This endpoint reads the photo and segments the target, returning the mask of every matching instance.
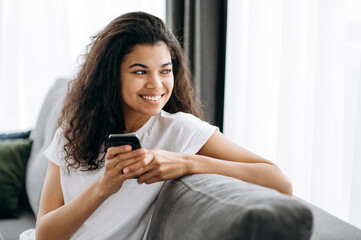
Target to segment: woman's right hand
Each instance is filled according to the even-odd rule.
[[[141,148],[132,151],[131,146],[127,145],[112,147],[108,148],[105,158],[104,174],[100,177],[101,191],[105,196],[109,196],[117,192],[120,188],[125,180],[130,179],[136,177],[141,174],[143,169],[146,165],[145,159],[146,153],[145,149]],[[138,170],[127,173],[123,173],[123,169],[128,166],[137,162],[141,162],[140,166],[141,166]]]

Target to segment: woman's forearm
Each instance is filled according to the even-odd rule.
[[[49,239],[69,239],[82,225],[88,218],[107,198],[107,196],[103,194],[97,181],[96,181],[78,196],[71,201],[64,205],[56,209],[45,214],[37,221],[36,228],[36,240]]]
[[[201,155],[187,155],[186,157],[189,165],[188,167],[190,174],[194,174],[198,173],[203,174],[218,174],[236,178],[246,182],[252,183],[277,190],[278,191],[285,194],[292,195],[292,186],[290,182],[283,174],[278,167],[272,164],[268,163],[252,163],[229,161],[221,160]]]

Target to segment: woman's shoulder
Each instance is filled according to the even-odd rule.
[[[163,110],[159,116],[159,122],[162,126],[164,128],[176,130],[176,129],[184,131],[193,131],[196,129],[202,129],[205,127],[213,127],[212,125],[189,113],[181,112],[173,113],[169,113],[164,111]]]
[[[158,121],[152,126],[152,131],[148,133],[147,137],[154,139],[156,144],[152,145],[147,148],[158,148],[170,151],[182,153],[194,154],[199,151],[199,150],[214,132],[216,128],[208,123],[191,114],[182,112],[170,113],[163,111],[157,117]]]

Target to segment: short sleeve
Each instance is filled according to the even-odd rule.
[[[184,138],[182,138],[183,143],[183,149],[180,151],[186,154],[195,154],[199,151],[212,135],[216,130],[219,130],[219,128],[208,123],[198,118],[191,114],[184,114],[177,120],[181,122],[179,122],[179,126],[183,126],[180,132],[182,136],[187,136]]]
[[[64,140],[61,133],[62,133],[62,129],[60,128],[58,128],[55,134],[51,143],[48,148],[44,151],[44,155],[48,160],[52,162],[58,166],[60,166],[60,160],[64,158],[65,155],[64,152],[63,148],[64,144]]]

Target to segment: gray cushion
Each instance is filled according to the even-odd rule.
[[[28,139],[31,132],[29,129],[28,131],[24,132],[17,132],[5,134],[5,133],[0,134],[0,140],[18,139]]]
[[[293,198],[273,190],[244,182],[233,178],[211,174],[186,176],[177,180],[167,181],[163,187],[157,201],[147,239],[170,239],[174,240],[181,239],[205,239],[209,240],[216,239],[275,239],[279,240],[286,239],[309,239],[312,233],[313,219],[311,211],[305,205]]]
[[[33,143],[26,174],[26,189],[29,201],[32,209],[37,216],[39,205],[40,197],[45,176],[48,162],[43,153],[49,145],[51,143],[57,123],[64,97],[65,97],[69,80],[67,79],[58,79],[54,84],[48,93],[45,99],[38,117],[35,129],[31,133],[30,138],[34,141]]]
[[[21,209],[20,217],[15,219],[0,219],[0,230],[1,234],[5,240],[19,240],[19,235],[24,231],[33,228],[35,228],[36,220],[32,211],[30,208],[25,208]],[[2,240],[1,238],[0,236],[0,240]]]
[[[311,240],[338,240],[342,239],[353,240],[361,240],[361,229],[358,228],[338,218],[315,206],[301,199],[295,197],[296,198],[310,208],[313,214],[314,218],[314,228]]]

